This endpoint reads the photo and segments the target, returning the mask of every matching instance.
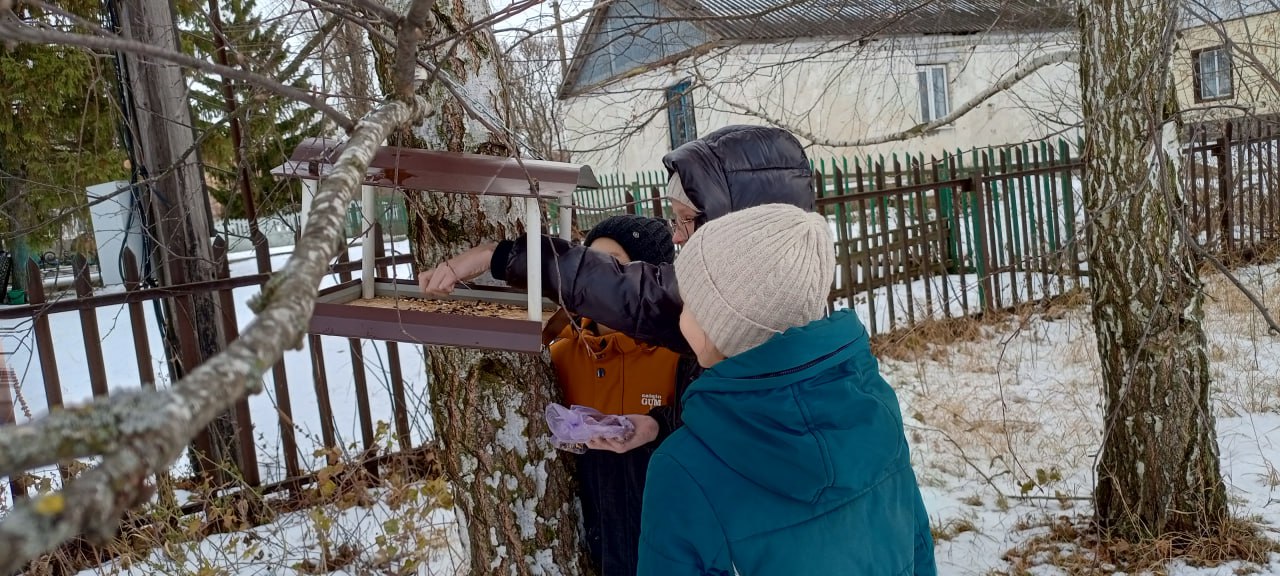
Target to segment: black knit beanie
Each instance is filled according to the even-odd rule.
[[[674,261],[675,253],[672,232],[669,225],[665,220],[628,214],[608,218],[592,228],[585,238],[584,245],[589,246],[598,238],[608,238],[618,243],[632,260],[656,264],[670,263]]]

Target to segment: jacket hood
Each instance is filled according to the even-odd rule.
[[[678,173],[685,192],[700,211],[699,224],[738,210],[771,203],[791,204],[808,211],[816,210],[815,197],[809,161],[799,141],[789,131],[765,126],[731,125],[714,131],[701,138],[684,144],[662,158],[669,176]]]
[[[870,351],[867,331],[852,311],[846,310],[776,336],[759,347],[720,362],[703,373],[685,393],[683,418],[687,429],[735,472],[771,492],[797,501],[814,503],[855,497],[901,466],[903,451],[907,450],[896,395],[880,375],[877,363]],[[859,454],[857,459],[832,455]]]

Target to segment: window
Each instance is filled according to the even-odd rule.
[[[921,122],[925,123],[935,121],[944,117],[950,112],[946,69],[945,65],[918,66],[917,72],[920,100],[920,110]]]
[[[1193,52],[1195,98],[1197,102],[1230,98],[1233,96],[1232,73],[1232,66],[1229,48],[1223,46],[1219,46]]]
[[[675,57],[707,42],[706,35],[694,24],[676,17],[661,4],[661,0],[611,0],[602,16],[602,20],[593,37],[585,39],[574,59],[582,57],[583,61],[581,69],[571,73],[569,81],[576,88],[586,88]]]
[[[693,100],[691,93],[691,82],[687,80],[668,88],[665,92],[666,104],[669,127],[670,145],[673,150],[683,144],[697,138],[697,133]]]

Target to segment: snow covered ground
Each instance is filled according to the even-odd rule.
[[[953,576],[1018,572],[1004,559],[1005,553],[1048,531],[1054,517],[1087,514],[1093,464],[1100,438],[1101,388],[1096,350],[1087,307],[1055,309],[985,327],[977,339],[935,344],[907,359],[882,358],[882,370],[898,391],[916,468],[937,535],[940,573]],[[351,561],[334,574],[387,573],[378,570],[395,566],[410,574],[453,575],[468,563],[446,496],[437,485],[385,488],[372,506],[330,507],[281,515],[276,522],[245,532],[221,535],[183,545],[173,545],[127,564],[110,564],[82,574],[314,574],[321,549],[346,547]],[[1206,314],[1223,472],[1232,495],[1232,509],[1238,516],[1259,518],[1270,534],[1280,533],[1280,507],[1271,505],[1280,481],[1280,346],[1245,299],[1221,277],[1208,278]],[[287,361],[296,414],[314,414],[309,358],[293,351]],[[1240,270],[1241,279],[1258,291],[1273,311],[1280,310],[1280,265]],[[42,406],[37,363],[17,364],[28,403]],[[79,348],[78,326],[72,314],[67,328],[54,324],[60,357]],[[357,437],[354,404],[334,399],[340,431],[348,438]],[[1168,573],[1189,575],[1234,574],[1245,568],[1237,565],[1201,569],[1174,563]],[[350,394],[349,367],[328,366],[334,394]],[[255,422],[273,422],[274,410],[269,393],[253,400]],[[414,396],[426,403],[420,357],[417,372],[405,367]],[[1041,575],[1069,573],[1051,566],[1051,554],[1028,572]],[[416,433],[430,434],[430,419],[425,409],[415,414]],[[260,443],[269,447],[276,437],[273,426],[259,426]],[[1259,572],[1280,575],[1279,555]],[[127,346],[129,337],[112,334],[106,346]],[[344,353],[346,342],[335,340],[327,358]],[[298,426],[319,435],[313,415]],[[111,372],[131,370],[130,361],[110,363]],[[369,368],[371,382],[386,381],[375,366]],[[417,565],[407,564],[405,550],[416,550]],[[246,288],[235,295],[241,303],[255,291]],[[67,375],[64,387],[88,380]],[[85,370],[70,358],[66,370]],[[374,417],[388,420],[384,403]],[[1096,566],[1087,573],[1109,573],[1105,566]],[[87,389],[66,399],[88,397]],[[252,262],[235,264],[247,273]],[[100,316],[105,332],[112,323]]]
[[[1101,436],[1101,383],[1094,339],[1087,307],[1051,311],[986,329],[980,340],[931,347],[930,352],[908,361],[884,360],[883,371],[898,390],[913,450],[913,459],[934,524],[946,536],[939,539],[937,550],[941,573],[955,575],[983,574],[1010,569],[1001,555],[1029,539],[1048,532],[1047,521],[1058,515],[1087,514],[1093,467]],[[1261,318],[1223,277],[1208,280],[1206,315],[1223,471],[1237,516],[1259,516],[1270,533],[1280,529],[1280,509],[1271,505],[1280,481],[1274,464],[1280,460],[1280,343],[1268,336]],[[1274,265],[1240,271],[1243,280],[1260,292],[1272,310],[1280,309],[1280,268]],[[1232,574],[1233,567],[1205,570],[1171,566],[1178,574]],[[1280,556],[1266,570],[1280,575]],[[1067,573],[1042,566],[1036,574]]]

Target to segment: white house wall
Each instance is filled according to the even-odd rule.
[[[707,54],[610,84],[587,95],[572,97],[566,103],[566,142],[574,162],[584,162],[605,173],[660,169],[660,157],[670,149],[663,90],[681,81],[693,78],[696,122],[699,136],[730,123],[765,124],[773,121],[820,142],[809,149],[812,158],[918,151],[928,153],[1018,142],[1072,131],[1079,119],[1077,66],[1067,63],[1048,66],[988,100],[950,126],[930,135],[875,145],[848,147],[850,142],[901,132],[921,122],[916,66],[942,64],[947,70],[950,107],[955,109],[1029,61],[1041,55],[1074,49],[1074,34],[1050,34],[939,36],[888,39],[859,45],[798,41],[780,45],[744,45],[714,49]]]

